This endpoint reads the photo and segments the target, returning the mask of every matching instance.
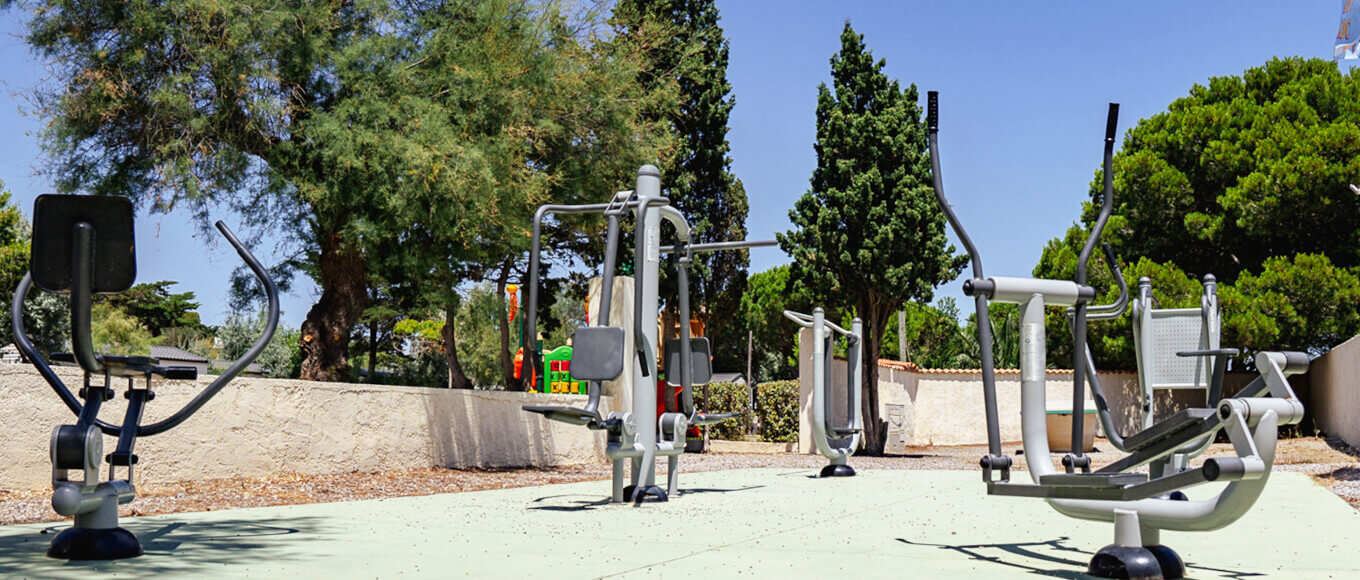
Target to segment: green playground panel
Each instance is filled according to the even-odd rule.
[[[585,383],[573,379],[570,374],[570,361],[573,350],[571,346],[564,345],[544,354],[544,362],[543,366],[548,379],[542,382],[541,387],[543,393],[570,393],[585,394],[586,390]]]

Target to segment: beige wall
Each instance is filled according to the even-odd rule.
[[[981,373],[975,370],[921,370],[888,361],[879,361],[879,411],[881,419],[888,423],[888,452],[896,452],[907,446],[986,444],[987,440]],[[1141,407],[1137,375],[1132,372],[1100,372],[1099,376],[1113,415],[1123,434],[1141,430]],[[1020,413],[1020,383],[1018,370],[1001,369],[997,373],[998,416],[1003,442],[1021,440]],[[816,453],[811,437],[810,410],[812,386],[811,329],[800,331],[800,419],[799,448],[804,453]],[[1203,390],[1158,391],[1155,400],[1155,417],[1166,417],[1190,406],[1203,404]],[[1072,407],[1072,371],[1052,370],[1047,373],[1046,398],[1049,409]],[[832,374],[834,393],[844,393],[847,361],[835,359]],[[1254,375],[1229,375],[1225,380],[1225,392],[1232,393],[1249,381]],[[1087,394],[1087,408],[1094,408],[1094,403]]]
[[[1352,446],[1360,446],[1360,335],[1334,348],[1324,355],[1313,361],[1308,374],[1309,380],[1308,411],[1313,415],[1318,429],[1330,435],[1338,436]]]
[[[180,427],[163,434],[138,440],[136,451],[141,458],[136,477],[159,481],[262,475],[283,472],[314,474],[436,466],[455,467],[497,467],[565,464],[596,461],[603,457],[604,439],[602,433],[544,419],[519,409],[525,403],[583,406],[585,396],[397,387],[264,379],[237,379]],[[55,425],[74,423],[74,418],[38,374],[26,365],[0,365],[0,423],[6,430],[0,454],[0,488],[44,488],[50,484],[49,437]],[[196,385],[169,382],[155,387],[156,399],[148,404],[144,425],[164,417],[181,407],[208,382],[201,378]],[[121,422],[124,398],[120,394],[106,404],[101,415],[106,421]],[[68,385],[79,385],[81,374],[72,368],[58,371]],[[115,448],[114,438],[105,437],[105,454]],[[613,401],[606,397],[601,406],[606,414]]]

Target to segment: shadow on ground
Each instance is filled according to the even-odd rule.
[[[1032,542],[964,545],[932,544],[898,538],[897,541],[913,546],[934,547],[962,554],[976,561],[988,562],[1045,576],[1070,579],[1082,579],[1095,578],[1083,572],[1094,554],[1065,544],[1070,538],[1064,536],[1052,540]],[[1242,579],[1266,576],[1261,573],[1245,572],[1201,566],[1186,561],[1187,578],[1193,578],[1195,569],[1236,579]],[[987,555],[992,551],[999,551],[1009,555],[1020,556],[1024,560],[1007,559],[1003,556]],[[1071,555],[1075,560],[1040,552],[1040,549]]]
[[[609,497],[587,496],[576,494],[559,495],[539,497],[530,502],[529,510],[574,512],[589,511],[614,504]],[[758,489],[766,486],[760,485],[754,485],[738,488],[727,489],[707,488],[689,488],[679,490],[677,497],[695,494],[730,493]],[[623,502],[618,505],[624,505],[629,502]]]
[[[60,524],[41,529],[34,527],[24,533],[0,535],[0,577],[48,577],[56,575],[83,575],[92,572],[128,572],[140,577],[164,573],[184,574],[206,569],[281,559],[298,561],[310,556],[291,548],[298,542],[288,537],[299,534],[316,535],[325,532],[321,518],[288,518],[210,521],[188,521],[165,518],[125,521],[124,526],[138,536],[145,550],[144,556],[125,560],[90,562],[64,561],[47,558],[46,551],[53,537],[70,524]]]

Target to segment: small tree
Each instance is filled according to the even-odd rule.
[[[792,278],[823,299],[847,300],[864,323],[863,405],[866,449],[871,453],[882,453],[886,424],[879,420],[877,358],[887,325],[908,299],[929,302],[937,285],[955,278],[965,263],[965,256],[955,256],[944,232],[944,219],[935,202],[916,86],[904,90],[882,72],[884,60],[875,61],[860,36],[847,22],[841,36],[841,51],[831,59],[833,86],[819,85],[816,152],[818,160],[809,192],[799,199],[789,217],[796,228],[779,236],[780,246],[793,257]]]

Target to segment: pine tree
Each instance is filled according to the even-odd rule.
[[[887,426],[878,420],[878,358],[887,324],[908,300],[929,302],[935,286],[955,278],[964,264],[965,256],[956,256],[945,235],[943,216],[935,204],[917,89],[913,84],[904,90],[883,73],[884,60],[875,61],[862,38],[847,22],[841,35],[841,51],[831,59],[833,87],[820,84],[817,109],[817,165],[811,178],[811,189],[799,199],[790,214],[795,229],[779,236],[780,246],[793,257],[792,279],[824,301],[851,306],[865,324],[862,394],[866,449],[871,453],[882,453]]]
[[[673,49],[648,50],[650,77],[643,84],[676,83],[679,93],[679,105],[656,111],[657,120],[669,126],[679,141],[671,157],[660,161],[668,198],[687,218],[692,228],[692,239],[695,243],[745,239],[749,206],[742,183],[730,172],[730,146],[726,138],[729,114],[735,103],[726,75],[729,47],[719,24],[719,14],[714,0],[620,0],[615,9],[615,25],[625,30],[654,24],[668,31]],[[728,320],[736,311],[746,282],[747,252],[731,251],[695,255],[691,293],[696,315],[704,319]],[[677,290],[672,279],[662,283],[663,296],[674,297]],[[717,349],[721,352],[736,354],[738,349]]]

